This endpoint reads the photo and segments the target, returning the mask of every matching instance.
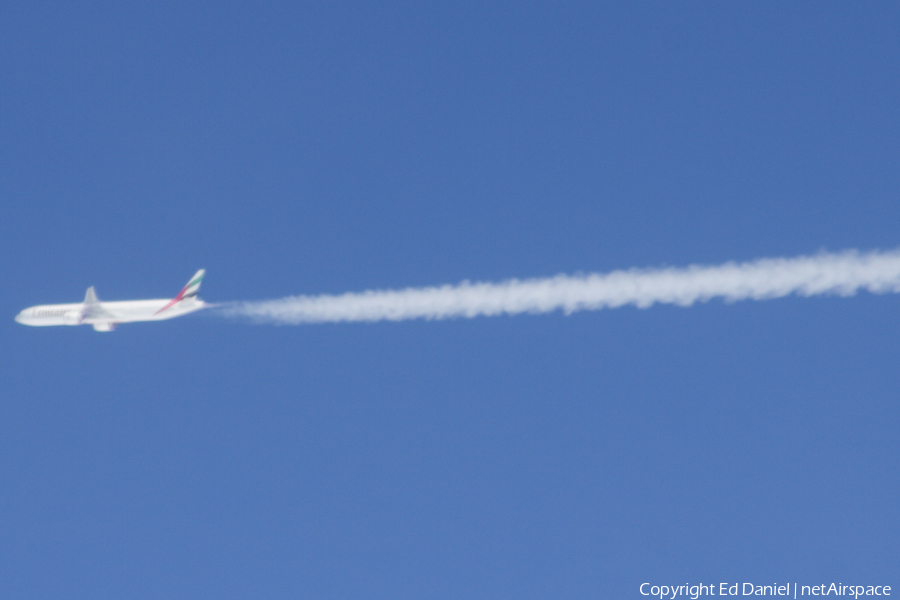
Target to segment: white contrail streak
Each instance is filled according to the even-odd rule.
[[[563,275],[542,279],[510,280],[498,283],[472,283],[465,281],[457,285],[348,293],[339,295],[295,296],[280,299],[237,303],[223,310],[228,315],[245,317],[257,322],[287,324],[450,318],[543,313],[560,310],[566,314],[584,310],[594,310],[632,305],[645,308],[657,303],[685,306],[719,297],[727,301],[772,299],[790,295],[809,296],[824,294],[850,296],[861,290],[877,293],[900,292],[900,250],[862,253],[854,251],[788,258],[763,259],[742,263],[728,263],[717,266],[689,266],[685,268],[634,269],[603,274]]]

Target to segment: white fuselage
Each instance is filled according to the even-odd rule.
[[[160,299],[125,301],[99,302],[103,315],[94,317],[85,314],[85,303],[45,305],[34,306],[23,310],[14,319],[23,325],[39,326],[74,325],[87,324],[112,327],[121,323],[165,320],[184,315],[201,309],[206,306],[202,300],[192,297],[177,302],[163,310],[168,304],[172,303],[172,299]]]

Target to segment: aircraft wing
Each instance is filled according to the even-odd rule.
[[[109,319],[110,321],[115,320],[115,316],[110,313],[103,308],[97,297],[93,285],[87,289],[85,297],[82,315],[82,319]]]

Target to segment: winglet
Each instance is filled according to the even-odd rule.
[[[198,293],[203,277],[205,273],[205,269],[200,269],[191,279],[186,286],[182,289],[180,293],[155,314],[159,314],[184,299],[196,297]]]
[[[84,301],[84,305],[90,306],[98,304],[99,302],[97,297],[93,285],[87,289]]]
[[[94,287],[92,286],[87,289],[81,313],[81,319],[88,318],[94,319],[101,318],[113,318],[102,306],[96,295]]]

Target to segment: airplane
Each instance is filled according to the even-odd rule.
[[[175,298],[127,301],[103,302],[98,300],[93,286],[88,288],[83,303],[32,306],[21,311],[14,319],[19,323],[31,326],[45,326],[90,324],[98,332],[112,332],[118,324],[133,322],[166,320],[200,310],[208,305],[196,296],[206,270],[200,269]]]

